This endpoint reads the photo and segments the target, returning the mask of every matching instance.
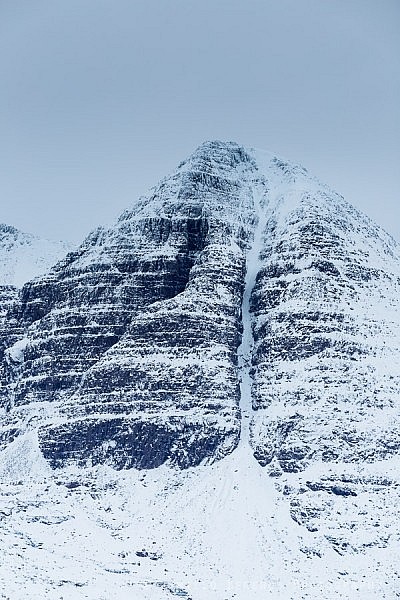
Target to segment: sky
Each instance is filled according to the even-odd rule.
[[[400,163],[400,0],[188,0],[0,0],[0,221],[44,237],[79,242],[96,226],[111,222],[206,139],[232,140],[245,145],[266,149],[300,164],[343,195],[400,240],[400,210],[398,184]]]

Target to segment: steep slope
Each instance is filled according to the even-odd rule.
[[[48,271],[50,267],[67,254],[71,247],[68,243],[46,240],[33,235],[22,232],[11,226],[0,223],[0,286],[10,286],[16,288],[20,288],[28,281]]]
[[[338,552],[360,552],[373,545],[384,547],[391,543],[390,523],[393,516],[387,510],[388,499],[399,481],[387,475],[398,459],[400,447],[400,258],[399,247],[394,240],[340,197],[315,182],[314,187],[305,173],[294,173],[285,166],[284,180],[276,178],[263,216],[265,224],[260,253],[260,266],[250,300],[254,331],[254,344],[252,348],[253,406],[256,412],[251,425],[251,441],[256,457],[272,476],[279,478],[279,484],[290,502],[292,519],[312,531],[323,530]]]
[[[398,598],[400,541],[399,532],[400,312],[400,249],[391,237],[301,167],[262,152],[229,143],[207,142],[107,230],[97,230],[74,252],[45,275],[24,286],[18,306],[7,314],[9,341],[4,363],[6,376],[1,431],[0,474],[5,485],[2,501],[2,555],[9,556],[0,573],[11,587],[4,587],[5,598],[24,598],[28,593],[45,598],[141,598],[222,598],[250,600],[258,598]],[[44,552],[55,558],[56,570],[50,573],[42,558]]]
[[[307,177],[302,176],[285,186],[279,183],[271,195],[267,209],[260,267],[251,300],[251,310],[254,314],[254,407],[257,411],[258,429],[263,430],[268,441],[264,450],[259,448],[261,460],[285,471],[298,471],[308,464],[309,458],[327,461],[341,459],[348,462],[389,456],[398,449],[400,439],[393,425],[398,416],[400,377],[396,367],[399,356],[400,324],[399,296],[400,288],[400,271],[399,246],[388,235],[335,194],[327,192],[321,186],[311,187]],[[281,417],[273,435],[269,424],[276,417]],[[307,430],[311,430],[316,447],[307,442]],[[298,448],[291,457],[289,448],[294,445]],[[325,425],[317,425],[322,416]],[[280,448],[277,455],[274,450],[274,444]],[[299,431],[303,437],[294,441]],[[379,427],[384,438],[380,441]]]
[[[149,197],[124,214],[115,226],[107,231],[97,231],[47,275],[25,285],[15,319],[24,326],[24,341],[18,341],[18,353],[11,347],[6,358],[8,385],[6,443],[8,431],[12,439],[33,423],[39,434],[40,448],[54,467],[71,460],[86,463],[109,462],[118,468],[135,466],[143,468],[154,467],[168,460],[183,467],[230,453],[238,442],[240,428],[239,401],[240,393],[237,372],[237,350],[241,334],[240,309],[244,276],[246,243],[251,234],[253,214],[251,185],[256,166],[253,158],[236,144],[209,144],[203,146],[170,177],[160,183]]]
[[[11,226],[0,223],[0,364],[2,363],[4,350],[16,337],[19,331],[19,325],[16,320],[11,319],[5,324],[7,313],[17,301],[20,288],[29,280],[42,274],[49,270],[51,266],[66,255],[70,248],[69,243],[50,241],[22,232]],[[3,382],[4,374],[0,365],[0,382]]]

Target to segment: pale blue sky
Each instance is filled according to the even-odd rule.
[[[231,140],[266,149],[299,162],[369,214],[400,240],[400,217],[398,183],[400,167],[400,4],[399,0],[167,0],[0,0],[0,220],[43,236],[80,241],[94,226],[111,221],[127,206],[170,171],[205,139]]]

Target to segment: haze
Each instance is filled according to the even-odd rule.
[[[231,140],[269,150],[299,162],[400,239],[398,177],[400,158],[399,96],[400,84],[400,5],[398,0],[201,0],[35,0],[3,0],[0,5],[0,132],[0,221],[48,238],[79,242],[92,228],[111,221],[206,139]]]

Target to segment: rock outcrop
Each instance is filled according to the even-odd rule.
[[[12,345],[22,335],[23,329],[21,329],[19,320],[13,317],[13,307],[18,303],[20,290],[24,283],[33,278],[42,275],[48,271],[54,263],[63,258],[70,248],[68,243],[50,241],[22,232],[14,227],[0,223],[0,386],[0,396],[4,395],[4,352],[7,347]]]
[[[257,413],[254,423],[254,442],[258,459],[275,471],[300,471],[314,461],[349,463],[380,460],[398,453],[400,446],[399,422],[400,416],[400,375],[396,366],[399,362],[400,320],[400,270],[399,247],[391,237],[337,195],[319,186],[312,189],[306,176],[302,174],[287,190],[278,189],[275,198],[271,198],[265,224],[262,266],[252,294],[252,309],[254,316],[254,388],[253,405]]]

